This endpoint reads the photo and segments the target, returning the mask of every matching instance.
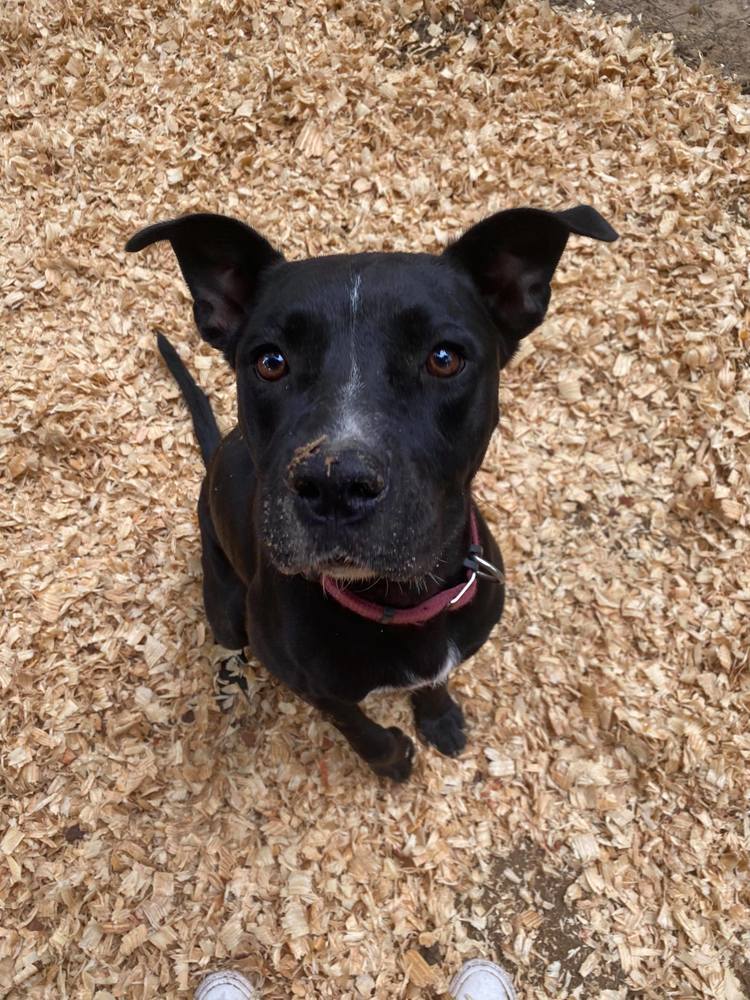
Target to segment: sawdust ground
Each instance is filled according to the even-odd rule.
[[[10,997],[184,997],[206,970],[233,964],[264,985],[264,997],[385,998],[442,995],[446,972],[479,952],[512,965],[522,998],[740,998],[747,990],[750,907],[748,862],[750,379],[748,360],[748,103],[727,80],[680,63],[663,37],[643,38],[627,24],[520,0],[505,5],[428,2],[114,5],[33,1],[2,9],[0,56],[7,91],[0,112],[0,287],[4,343],[0,421],[3,503],[0,756],[0,985]],[[319,717],[279,688],[255,662],[248,673],[250,702],[222,716],[211,694],[215,655],[200,607],[200,562],[194,510],[201,468],[187,417],[154,349],[155,329],[170,333],[211,395],[224,428],[233,424],[232,378],[209,349],[198,345],[175,264],[163,247],[134,262],[121,247],[142,224],[194,209],[223,211],[251,221],[292,257],[357,249],[433,250],[493,209],[526,203],[555,208],[593,202],[623,235],[611,249],[573,240],[556,278],[551,313],[502,380],[502,422],[477,483],[477,497],[502,545],[510,584],[507,615],[492,639],[454,681],[472,730],[465,755],[450,761],[421,748],[413,781],[397,788],[377,783]],[[371,699],[374,717],[411,730],[407,702],[394,696]]]

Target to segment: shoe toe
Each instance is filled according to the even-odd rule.
[[[194,1000],[257,1000],[257,996],[250,982],[243,976],[236,972],[228,971],[210,974],[203,980],[196,991]]]
[[[450,986],[450,992],[454,1000],[518,1000],[510,978],[504,969],[494,963],[476,958],[465,963],[454,978]]]

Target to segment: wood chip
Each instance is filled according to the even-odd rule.
[[[421,954],[416,949],[410,949],[404,957],[404,970],[407,977],[412,984],[419,988],[424,988],[432,985],[436,980],[436,971],[433,966],[429,965]]]

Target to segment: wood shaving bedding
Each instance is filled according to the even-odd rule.
[[[0,276],[3,334],[0,686],[0,988],[7,997],[184,997],[206,971],[231,965],[264,985],[264,997],[389,998],[443,995],[450,973],[468,956],[498,957],[514,972],[521,997],[750,997],[748,887],[750,364],[748,100],[725,80],[677,61],[666,37],[643,38],[627,21],[552,10],[541,2],[263,2],[93,4],[31,0],[6,6],[0,17],[3,78]],[[453,761],[422,747],[412,781],[401,788],[379,783],[321,718],[251,663],[247,698],[224,716],[212,697],[217,657],[202,612],[196,502],[202,468],[188,417],[154,347],[157,328],[174,338],[229,428],[235,407],[231,375],[192,330],[188,297],[168,248],[127,260],[122,245],[139,226],[191,210],[221,211],[248,220],[289,256],[372,249],[433,251],[492,210],[526,204],[555,209],[592,202],[623,236],[611,249],[572,238],[554,284],[552,310],[502,379],[502,420],[477,483],[477,497],[503,548],[510,585],[507,613],[493,639],[454,681],[471,727],[468,751]],[[561,887],[572,950],[560,960],[551,950],[560,915],[527,873],[532,861]],[[406,698],[374,696],[368,709],[381,721],[413,731]]]

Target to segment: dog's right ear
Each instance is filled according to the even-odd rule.
[[[237,337],[243,321],[252,306],[260,274],[270,265],[285,259],[261,235],[240,221],[222,215],[199,213],[152,225],[139,231],[127,243],[125,249],[129,252],[139,251],[155,242],[168,240],[171,244],[194,301],[194,317],[201,337],[212,346],[220,350],[233,367]]]

